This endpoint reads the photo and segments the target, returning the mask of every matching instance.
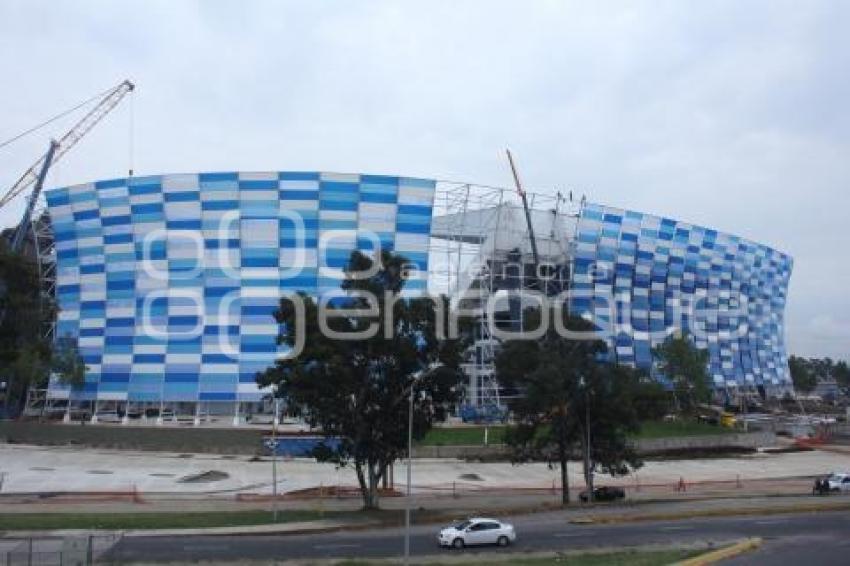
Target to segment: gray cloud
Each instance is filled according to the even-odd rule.
[[[788,307],[788,332],[791,352],[848,357],[850,267],[846,261],[849,160],[850,40],[844,30],[850,6],[842,2],[674,2],[572,3],[564,2],[324,3],[238,2],[19,2],[0,4],[0,100],[2,104],[1,139],[127,76],[136,81],[134,166],[138,174],[201,170],[268,169],[311,169],[398,173],[499,184],[510,183],[502,148],[513,148],[527,184],[540,190],[573,189],[596,201],[680,218],[752,238],[792,254],[796,261]],[[59,185],[124,175],[129,165],[129,104],[124,104],[52,171],[50,184]],[[43,134],[0,150],[0,181],[9,185],[47,146]],[[18,217],[19,205],[0,212],[0,221],[8,225]]]

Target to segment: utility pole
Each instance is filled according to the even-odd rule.
[[[413,417],[413,413],[415,386],[415,380],[410,389],[409,398],[408,431],[407,473],[405,505],[405,533],[404,556],[404,562],[405,566],[409,565],[410,555],[410,509],[411,487],[412,439]]]
[[[272,432],[272,489],[273,499],[272,503],[273,515],[273,522],[276,523],[278,519],[277,490],[277,437],[276,433],[278,420],[278,407],[279,400],[276,396],[274,399],[274,412]]]
[[[589,393],[586,387],[585,391],[586,397],[586,444],[585,464],[588,478],[588,492],[589,502],[593,502],[594,498],[593,487],[593,472],[591,468],[591,444],[590,421],[590,414]]]
[[[588,493],[588,502],[592,503],[594,498],[593,489],[593,482],[591,466],[591,446],[589,388],[588,382],[582,374],[579,383],[584,390],[585,396],[585,439],[584,464],[585,476]]]

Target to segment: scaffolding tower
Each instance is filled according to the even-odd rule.
[[[496,377],[495,362],[500,342],[493,334],[493,328],[515,332],[524,328],[524,309],[535,305],[527,291],[553,296],[567,288],[576,226],[580,205],[560,193],[527,193],[530,219],[535,231],[533,242],[523,205],[515,190],[462,183],[439,182],[436,193],[429,259],[429,291],[433,294],[446,293],[454,310],[474,320],[472,342],[465,355],[463,370],[467,378],[463,404],[485,417],[503,411],[506,396]],[[532,243],[536,243],[539,258],[536,262]]]

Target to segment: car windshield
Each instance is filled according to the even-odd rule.
[[[471,521],[467,520],[463,520],[465,521],[458,521],[451,524],[450,527],[455,529],[458,530],[462,530],[468,527],[471,523]]]

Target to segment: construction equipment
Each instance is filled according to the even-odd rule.
[[[49,168],[52,163],[58,144],[57,140],[51,140],[49,148],[42,162],[42,165],[34,188],[29,198],[22,218],[14,232],[11,243],[11,250],[18,253],[21,249],[26,235],[31,224],[32,213],[35,207],[39,195],[41,191]]]
[[[531,219],[530,210],[528,205],[526,193],[522,187],[510,150],[506,148],[506,152],[514,179],[517,192],[521,198],[523,206],[529,234],[531,247],[535,271],[538,267],[539,263],[539,256],[533,226]]]
[[[6,192],[0,199],[0,208],[6,205],[30,186],[35,184],[23,216],[12,239],[12,251],[19,251],[30,228],[32,213],[41,191],[49,167],[56,162],[75,145],[117,105],[126,95],[134,90],[135,86],[131,81],[125,80],[107,92],[94,108],[90,111],[80,120],[61,138],[57,141],[52,141],[48,151],[31,166]]]

